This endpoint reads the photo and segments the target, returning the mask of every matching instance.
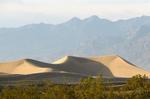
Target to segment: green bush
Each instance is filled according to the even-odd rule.
[[[90,77],[86,79],[81,80],[81,81],[75,88],[75,93],[76,99],[98,99],[103,98],[104,94],[104,88],[105,90],[103,80],[101,76],[98,76],[98,77],[94,79],[91,77]]]
[[[126,86],[124,87],[128,90],[134,90],[144,88],[146,91],[146,89],[150,89],[150,80],[148,78],[148,76],[147,78],[144,74],[144,76],[140,75],[135,75],[137,76],[134,76],[128,80]]]
[[[54,84],[48,81],[40,83],[41,84],[29,84],[28,86],[27,82],[25,85],[21,85],[2,87],[0,94],[0,99],[150,99],[150,83],[147,77],[146,76],[136,75],[127,81],[127,84],[123,86],[120,88],[114,90],[114,87],[112,87],[116,85],[105,85],[103,80],[102,76],[98,76],[95,78],[89,77],[85,79],[82,79],[80,83],[75,85],[68,85],[66,84],[62,85],[58,84]],[[123,91],[122,89],[123,87]]]

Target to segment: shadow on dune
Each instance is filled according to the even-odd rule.
[[[73,84],[77,83],[82,79],[88,77],[83,75],[78,74],[68,73],[52,72],[48,72],[46,73],[41,73],[26,75],[16,75],[4,76],[0,76],[0,85],[7,84],[11,85],[12,84],[23,82],[27,82],[25,81],[29,82],[34,83],[32,82],[36,83],[39,83],[43,81],[47,81],[49,80],[55,83],[61,84],[65,83],[63,84]]]
[[[39,61],[38,61],[31,59],[25,59],[25,61],[33,65],[43,68],[50,68],[51,64]]]
[[[103,76],[104,77],[114,77],[112,73],[109,69],[108,67],[103,64],[99,62],[96,62],[96,61],[85,58],[78,57],[68,56],[65,62],[64,62],[60,64],[54,64],[54,67],[52,67],[58,70],[69,72],[83,74],[81,75],[95,76],[99,75],[99,74]]]
[[[71,73],[75,73],[88,76],[94,76],[101,75],[105,77],[114,77],[112,73],[109,69],[108,67],[103,64],[99,62],[96,62],[96,61],[85,58],[72,56],[67,56],[67,60],[66,58],[65,62],[58,64],[51,64],[38,61],[30,59],[26,59],[27,62],[37,66],[39,67],[48,68],[52,68],[56,70],[57,71],[62,71]]]

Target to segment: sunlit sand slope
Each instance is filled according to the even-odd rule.
[[[133,64],[132,64],[124,59],[118,56],[103,56],[99,57],[91,57],[90,59],[103,64],[111,71],[115,78],[116,77],[124,77],[129,78],[135,75],[139,74],[144,75],[144,74],[149,77],[150,77],[150,72],[144,70],[138,67]]]
[[[48,64],[44,63],[29,59],[23,59],[25,60],[14,61],[16,62],[1,63],[0,66],[0,71],[1,73],[12,74],[31,74],[35,73],[48,72],[52,71],[54,69],[48,68]]]

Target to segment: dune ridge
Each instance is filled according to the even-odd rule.
[[[51,63],[54,64],[62,64],[66,62],[70,57],[71,59],[71,56],[64,56],[64,57],[57,60]]]

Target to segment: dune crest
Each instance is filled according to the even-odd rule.
[[[69,61],[69,57],[71,56],[65,56],[62,58],[58,59],[58,60],[53,62],[52,64],[62,64],[66,62],[68,59]]]

